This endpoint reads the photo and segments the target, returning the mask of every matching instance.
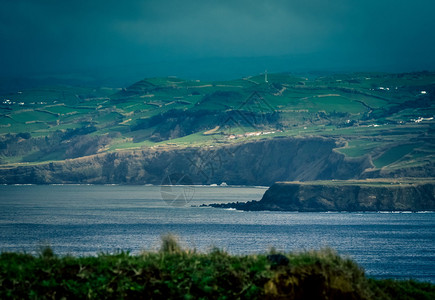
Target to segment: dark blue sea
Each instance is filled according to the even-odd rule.
[[[160,246],[160,235],[170,232],[179,236],[184,246],[206,252],[215,246],[234,254],[266,253],[272,246],[281,251],[298,251],[332,247],[342,255],[351,257],[364,268],[368,276],[379,278],[414,279],[435,283],[435,213],[427,212],[326,213],[268,212],[246,212],[197,206],[204,204],[259,200],[265,191],[265,187],[223,187],[217,186],[171,187],[145,186],[91,185],[53,185],[48,186],[18,185],[14,186],[0,186],[0,251],[23,251],[35,254],[41,246],[50,245],[58,255],[95,255],[102,252],[114,252],[124,249],[136,254],[144,250],[157,250]]]

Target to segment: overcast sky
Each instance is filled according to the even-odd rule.
[[[60,72],[85,72],[89,70],[133,70],[139,74],[143,71],[143,76],[162,75],[199,75],[203,72],[213,74],[212,66],[232,66],[240,72],[253,72],[257,68],[268,68],[273,71],[328,70],[350,70],[402,71],[435,69],[435,0],[427,0],[251,0],[154,0],[73,0],[0,0],[0,75],[23,76],[33,73]]]

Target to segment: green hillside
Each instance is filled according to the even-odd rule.
[[[10,165],[36,163],[74,158],[100,153],[147,147],[220,145],[281,136],[317,136],[332,137],[342,142],[337,151],[351,157],[371,156],[375,168],[397,168],[419,166],[434,160],[435,73],[422,72],[402,74],[360,73],[356,74],[337,74],[320,77],[304,77],[287,74],[268,74],[267,83],[264,74],[230,81],[212,82],[179,79],[174,77],[145,79],[125,88],[93,88],[69,86],[58,86],[18,91],[0,96],[0,165]]]

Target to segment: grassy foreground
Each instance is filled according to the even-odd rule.
[[[101,254],[95,257],[57,257],[50,248],[43,248],[38,256],[19,253],[1,253],[0,258],[0,299],[120,299],[124,298],[141,299],[435,299],[435,285],[413,281],[376,280],[365,277],[364,272],[356,263],[349,259],[341,257],[331,249],[284,254],[271,253],[258,255],[233,256],[217,249],[205,254],[181,249],[176,240],[170,236],[164,236],[160,252],[147,252],[140,255],[131,255],[125,252],[114,254]]]

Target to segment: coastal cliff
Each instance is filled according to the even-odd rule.
[[[245,203],[213,204],[213,207],[235,208],[241,210],[254,211],[263,210],[286,211],[316,212],[323,211],[416,211],[435,210],[435,180],[429,179],[385,180],[371,180],[331,181],[297,182],[277,182],[267,190],[260,201],[253,201]]]
[[[0,184],[66,184],[70,183],[93,184],[161,184],[165,177],[172,174],[182,175],[190,180],[182,184],[209,184],[225,182],[232,185],[258,185],[269,186],[277,181],[341,179],[356,179],[373,166],[369,157],[349,158],[333,149],[338,146],[336,139],[314,138],[280,138],[265,140],[256,140],[244,143],[224,145],[219,147],[158,147],[108,153],[54,162],[31,165],[7,166],[0,168]]]

